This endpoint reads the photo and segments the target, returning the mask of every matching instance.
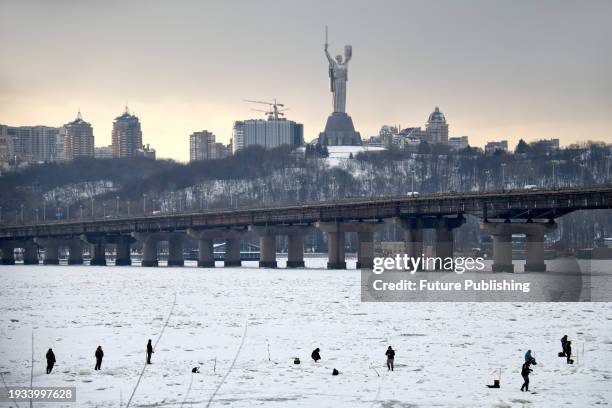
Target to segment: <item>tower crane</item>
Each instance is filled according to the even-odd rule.
[[[277,102],[276,97],[273,102],[262,101],[250,100],[244,100],[245,102],[269,105],[269,110],[254,109],[253,107],[251,110],[256,111],[263,112],[268,115],[268,120],[278,120],[280,116],[284,116],[283,112],[288,110],[288,108],[283,109],[279,109],[279,107],[284,107],[284,104]]]

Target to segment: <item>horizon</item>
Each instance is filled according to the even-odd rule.
[[[375,5],[364,2],[335,2],[322,11],[305,3],[268,2],[266,8],[242,1],[216,6],[188,0],[173,4],[144,2],[87,4],[71,1],[49,4],[37,1],[13,3],[2,0],[0,18],[0,50],[12,61],[0,68],[0,123],[12,126],[60,126],[75,119],[78,109],[93,127],[96,147],[110,145],[112,123],[126,104],[142,123],[143,143],[152,145],[159,157],[188,162],[190,133],[203,130],[214,132],[218,142],[229,143],[234,121],[261,118],[244,99],[269,100],[276,98],[288,107],[287,119],[303,124],[306,143],[317,137],[332,109],[323,47],[325,25],[329,26],[330,53],[334,55],[351,43],[354,55],[349,67],[347,109],[363,139],[377,134],[381,126],[423,127],[434,107],[438,105],[449,123],[449,136],[469,136],[470,145],[481,147],[488,141],[506,140],[514,147],[522,137],[525,141],[558,138],[562,146],[587,140],[611,143],[612,85],[607,73],[612,69],[612,47],[606,40],[612,33],[605,20],[612,10],[609,2],[591,2],[587,8],[578,4],[553,2],[502,4],[441,2],[436,4],[392,2]],[[118,13],[127,18],[115,19],[112,28],[106,23]],[[294,15],[302,16],[296,30]],[[344,19],[328,17],[346,15]],[[33,24],[20,24],[29,19]]]

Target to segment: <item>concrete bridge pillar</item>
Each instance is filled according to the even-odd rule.
[[[406,254],[411,257],[417,258],[423,256],[423,224],[421,218],[399,218],[394,221],[401,226],[404,231],[404,237],[406,249]]]
[[[189,236],[197,240],[198,244],[198,267],[203,267],[210,268],[215,267],[214,250],[214,238],[221,236],[218,230],[203,231],[199,230],[190,229],[186,232]]]
[[[76,239],[71,239],[68,243],[69,251],[68,265],[83,265],[83,253],[81,241]]]
[[[260,253],[259,267],[268,268],[277,268],[276,251],[276,236],[283,233],[277,227],[259,226],[249,226],[249,230],[254,232],[259,235]]]
[[[356,269],[365,268],[369,269],[373,268],[374,248],[374,233],[383,227],[384,223],[380,222],[378,223],[359,223],[353,227],[357,229],[358,239],[358,260],[356,265]]]
[[[276,253],[276,235],[272,233],[262,233],[259,238],[260,246],[260,256],[259,267],[270,268],[277,268]]]
[[[106,266],[106,252],[105,254],[106,247],[105,243],[103,239],[100,239],[90,244],[90,253],[91,257],[90,266]]]
[[[327,232],[328,238],[328,258],[327,269],[346,269],[345,250],[345,233],[338,231],[331,231]]]
[[[1,258],[1,263],[4,265],[14,265],[15,263],[14,250],[14,246],[11,244],[7,242],[3,242],[0,246]]]
[[[115,266],[127,266],[131,265],[131,245],[135,239],[129,236],[122,236],[115,239],[116,246],[116,253]]]
[[[488,222],[481,224],[481,228],[492,236],[493,240],[493,259],[492,272],[514,272],[514,266],[512,262],[512,225],[509,223],[491,223]]]
[[[288,251],[287,268],[299,268],[305,266],[304,259],[304,232],[301,231],[288,234]]]
[[[38,247],[33,240],[27,240],[24,244],[24,250],[23,259],[24,265],[38,265],[39,263],[38,251]],[[57,259],[57,250],[56,248],[56,261]]]
[[[184,266],[183,249],[183,245],[185,234],[181,233],[169,233],[168,240],[169,253],[168,257],[168,261],[167,265],[176,267],[177,266]]]
[[[228,267],[232,267],[241,266],[241,259],[240,250],[241,238],[236,236],[227,236],[225,242],[225,247],[224,266]]]
[[[159,265],[158,260],[158,246],[159,240],[153,237],[149,237],[149,238],[142,241],[143,248],[142,251],[142,260],[141,265],[144,267],[156,267]]]
[[[320,222],[315,225],[327,234],[328,242],[328,258],[327,269],[346,269],[345,250],[345,232],[340,222]]]
[[[524,268],[525,272],[542,272],[546,270],[546,267],[544,259],[544,250],[545,234],[556,229],[557,225],[554,223],[540,224],[542,223],[528,223],[524,225],[526,239],[526,262]]]
[[[44,254],[43,265],[59,265],[59,247],[57,241],[49,239],[44,248]]]
[[[358,260],[356,266],[357,269],[364,268],[373,268],[374,247],[373,243],[373,239],[374,233],[370,231],[363,231],[358,233]]]
[[[453,229],[457,228],[465,223],[465,219],[461,216],[454,218],[439,218],[435,221],[436,239],[436,243],[435,247],[436,253],[436,257],[442,258],[442,259],[454,257],[454,240]]]
[[[249,225],[249,231],[252,231],[259,235],[259,268],[276,268],[278,265],[276,261],[276,235],[282,235],[284,231],[278,229],[284,227]]]
[[[198,267],[215,267],[214,250],[214,242],[213,238],[202,238],[198,240]]]
[[[135,232],[130,235],[134,238],[142,243],[142,259],[141,266],[146,267],[156,267],[159,265],[158,258],[158,244],[160,240],[160,235],[155,233],[137,233]]]

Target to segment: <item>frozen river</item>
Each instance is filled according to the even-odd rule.
[[[78,407],[116,407],[128,400],[143,368],[146,340],[157,339],[176,297],[176,304],[153,356],[153,364],[147,367],[130,406],[158,407],[206,406],[219,386],[210,406],[253,407],[427,407],[594,406],[611,404],[612,389],[612,303],[360,303],[360,271],[326,271],[324,259],[307,259],[308,270],[260,269],[247,262],[244,268],[165,268],[62,266],[0,266],[0,368],[7,385],[30,384],[31,337],[34,332],[34,386],[76,386]],[[522,356],[528,348],[534,350],[538,361],[531,378],[533,394],[520,392]],[[577,364],[569,366],[557,354],[563,333],[574,339],[574,350],[579,352]],[[45,375],[44,355],[51,346],[58,360],[52,375]],[[387,373],[384,353],[389,344],[396,350],[396,371]],[[94,351],[101,344],[105,353],[101,371],[94,371]],[[322,361],[315,365],[308,356],[315,347],[321,348]],[[491,382],[501,368],[501,390],[484,387]],[[201,373],[191,376],[193,366],[200,366]],[[337,368],[341,374],[332,378],[331,369]],[[300,357],[302,364],[293,365],[293,357]]]

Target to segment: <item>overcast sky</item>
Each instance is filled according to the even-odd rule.
[[[112,119],[121,113],[126,103],[141,118],[144,142],[156,148],[159,156],[188,161],[188,135],[203,128],[215,133],[219,141],[229,142],[234,120],[263,117],[242,99],[278,100],[290,108],[289,119],[304,123],[306,141],[316,138],[332,108],[323,46],[325,25],[329,25],[330,52],[339,53],[347,43],[354,47],[349,69],[347,109],[363,138],[377,133],[382,125],[422,126],[436,105],[446,114],[451,136],[468,135],[472,145],[482,145],[489,140],[508,139],[513,146],[521,137],[529,140],[558,137],[563,144],[592,139],[612,142],[612,44],[612,1],[331,1],[168,1],[0,0],[0,124],[59,126],[75,118],[78,108],[93,126],[97,146],[111,144]]]

